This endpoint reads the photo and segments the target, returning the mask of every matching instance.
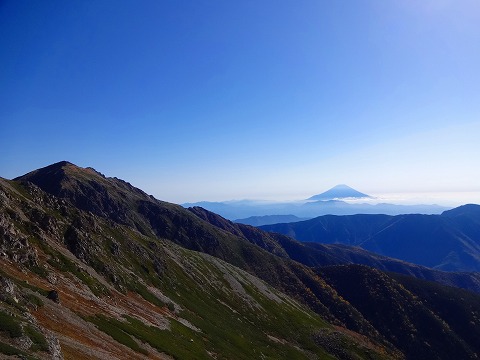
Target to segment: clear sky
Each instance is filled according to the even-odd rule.
[[[341,182],[367,193],[412,192],[480,192],[480,2],[473,0],[251,0],[233,1],[215,0],[73,1],[1,0],[0,11],[0,177],[11,178],[61,160],[93,167],[109,176],[122,178],[163,200],[178,202],[251,198],[292,199],[319,193]]]

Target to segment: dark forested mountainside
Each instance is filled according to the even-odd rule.
[[[357,246],[376,253],[444,271],[480,271],[480,205],[466,205],[437,215],[422,215],[418,214],[393,216],[381,215],[324,216],[305,221],[286,224],[267,225],[260,227],[267,231],[284,234],[304,242],[317,242],[325,244],[343,244]]]
[[[468,292],[441,286],[409,277],[399,276],[390,276],[375,269],[357,265],[325,267],[318,269],[318,274],[324,278],[328,284],[335,288],[343,298],[357,308],[377,330],[383,334],[410,359],[471,358],[480,353],[480,346],[478,342],[478,328],[471,323],[476,322],[479,316],[478,309],[480,304],[478,296],[474,296]]]

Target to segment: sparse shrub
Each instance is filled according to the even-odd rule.
[[[142,284],[138,282],[133,282],[135,283],[131,283],[127,284],[130,290],[131,290],[137,293],[149,302],[160,307],[162,307],[166,305],[157,297],[153,294]]]
[[[7,355],[7,356],[18,355],[26,356],[27,354],[19,349],[16,348],[10,345],[0,342],[0,354]]]
[[[26,310],[22,305],[17,298],[12,297],[11,295],[7,294],[1,300],[5,302],[7,304],[13,307],[22,312]]]
[[[130,335],[125,332],[118,326],[121,323],[117,320],[113,319],[109,319],[105,316],[99,315],[100,316],[91,317],[87,319],[89,321],[93,323],[97,326],[99,330],[107,334],[113,338],[113,339],[137,352],[147,355],[148,353],[145,349],[141,348],[138,344]]]
[[[18,320],[13,316],[6,313],[7,312],[0,311],[0,331],[3,331],[8,332],[10,337],[12,338],[21,337],[22,335],[22,331],[21,326]]]
[[[26,293],[25,298],[28,303],[28,304],[40,307],[44,306],[44,302],[40,298],[33,294],[27,294]]]
[[[29,270],[43,278],[46,279],[48,274],[48,271],[44,268],[40,266],[34,265],[33,265],[29,267]]]
[[[35,351],[39,350],[44,351],[48,351],[49,349],[48,343],[46,339],[43,334],[34,328],[28,325],[24,329],[26,335],[31,339],[33,343],[30,349],[30,350]]]

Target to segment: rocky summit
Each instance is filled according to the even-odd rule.
[[[283,235],[271,234],[247,225],[236,224],[200,208],[186,209],[178,205],[160,201],[120,179],[106,177],[92,168],[82,168],[68,162],[60,162],[10,180],[0,178],[0,358],[57,359],[460,359],[476,359],[480,354],[480,297],[475,291],[446,286],[440,275],[432,282],[419,279],[418,273],[427,274],[429,270],[345,246],[308,246]],[[395,272],[400,263],[412,270]]]

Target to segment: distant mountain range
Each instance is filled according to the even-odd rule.
[[[415,214],[391,216],[385,215],[365,215],[337,216],[327,215],[301,222],[261,226],[263,230],[284,234],[305,242],[317,242],[325,244],[343,244],[360,247],[376,253],[433,268],[448,271],[480,271],[480,205],[466,205],[444,212],[440,215],[425,215]]]
[[[390,215],[409,214],[413,213],[428,214],[439,214],[450,208],[437,205],[402,205],[382,203],[377,204],[359,203],[358,201],[362,199],[371,199],[372,197],[366,194],[360,192],[346,185],[338,185],[322,193],[313,196],[306,200],[287,202],[257,201],[253,200],[230,201],[220,202],[210,202],[206,201],[193,203],[186,203],[181,205],[187,208],[198,206],[221,215],[229,220],[242,219],[238,222],[246,221],[253,224],[257,221],[262,222],[258,217],[277,215],[285,215],[294,216],[302,218],[311,218],[323,215],[385,214]],[[346,201],[355,199],[356,203],[350,203]],[[254,218],[249,220],[243,220],[252,217]]]
[[[259,226],[272,224],[296,222],[306,220],[310,218],[300,218],[296,216],[292,215],[266,215],[264,216],[252,216],[247,218],[234,220],[234,222],[247,225],[255,226]]]
[[[0,358],[77,359],[249,359],[404,359],[408,360],[447,359],[477,359],[480,355],[480,273],[443,272],[376,254],[354,246],[338,244],[303,243],[287,236],[232,222],[203,208],[186,208],[158,200],[121,179],[106,177],[92,168],[82,168],[67,162],[60,162],[10,180],[0,178]],[[458,208],[443,216],[468,228],[464,233],[474,237],[477,208]],[[425,223],[425,228],[436,228],[434,223]]]

